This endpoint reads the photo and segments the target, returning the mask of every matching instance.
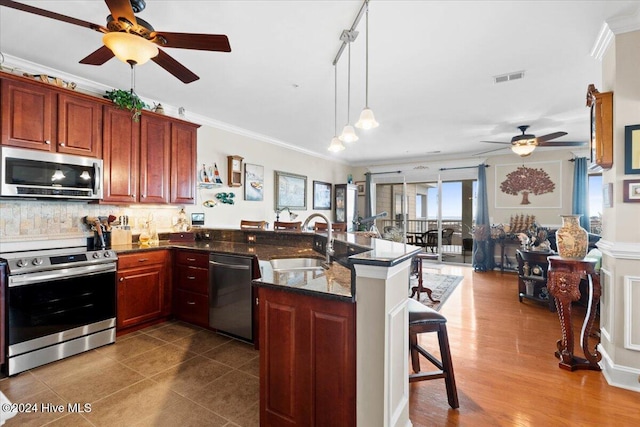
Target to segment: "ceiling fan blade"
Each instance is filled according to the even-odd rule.
[[[538,143],[543,142],[545,142],[554,139],[567,135],[567,132],[556,132],[549,134],[538,137],[537,138]]]
[[[153,32],[150,37],[158,44],[163,47],[191,49],[197,50],[214,51],[230,52],[231,49],[227,35],[198,34],[193,33],[159,32]]]
[[[106,3],[111,13],[112,17],[116,20],[121,20],[121,18],[126,20],[132,24],[136,24],[137,23],[136,19],[130,0],[105,0],[105,4]]]
[[[494,149],[485,151],[472,154],[473,156],[485,154],[505,149],[509,147],[502,147],[500,148]]]
[[[42,16],[56,20],[92,29],[93,30],[104,33],[109,31],[103,26],[86,21],[64,15],[17,2],[8,0],[0,0],[0,6],[3,6],[26,12]]]
[[[491,141],[481,141],[479,142],[490,143],[502,144],[511,145],[511,142],[507,142]]]
[[[110,49],[105,46],[103,46],[98,49],[90,54],[78,63],[84,64],[93,65],[101,65],[109,60],[114,57],[113,53]]]
[[[548,141],[544,142],[539,142],[538,145],[543,147],[564,146],[586,146],[588,143],[585,141]]]
[[[159,54],[155,57],[151,59],[167,71],[176,77],[184,83],[187,84],[199,79],[199,77],[163,51],[159,49]]]

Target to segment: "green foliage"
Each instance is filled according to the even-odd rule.
[[[106,91],[105,97],[113,102],[121,109],[125,109],[131,111],[133,114],[132,119],[137,122],[141,114],[142,108],[149,108],[149,106],[145,103],[131,90],[126,90],[114,89],[110,91]]]

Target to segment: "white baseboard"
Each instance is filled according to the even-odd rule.
[[[602,356],[602,360],[598,363],[602,369],[603,374],[609,385],[633,391],[640,393],[640,369],[631,368],[614,364],[608,354],[604,349],[602,345],[598,345],[598,350]]]

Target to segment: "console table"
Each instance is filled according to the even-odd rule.
[[[592,258],[576,259],[569,259],[556,256],[549,256],[548,283],[549,293],[555,298],[562,332],[562,339],[557,341],[557,350],[554,354],[560,359],[559,367],[570,371],[579,370],[602,370],[598,364],[602,356],[595,348],[592,354],[588,347],[588,341],[595,317],[596,311],[596,306],[601,294],[601,284],[594,268],[597,260]],[[582,278],[587,278],[589,296],[587,308],[581,334],[581,340],[582,348],[585,358],[574,356],[574,338],[571,307],[572,302],[577,301],[580,297],[579,283]]]

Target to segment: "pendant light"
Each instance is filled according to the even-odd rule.
[[[366,0],[366,50],[366,74],[365,79],[366,83],[365,100],[365,107],[361,113],[358,121],[355,125],[357,128],[366,130],[378,127],[379,123],[375,119],[373,112],[368,105],[368,70],[369,58],[368,54],[369,48],[369,11],[368,0]]]
[[[341,151],[345,149],[345,147],[342,142],[337,135],[337,64],[334,64],[334,136],[331,141],[328,150],[332,152],[337,152]]]
[[[351,51],[351,44],[352,40],[349,38],[348,45],[348,93],[347,97],[348,101],[347,112],[347,123],[343,129],[341,134],[338,138],[343,142],[349,143],[357,141],[359,139],[355,132],[354,128],[349,124],[350,118],[350,85]]]

